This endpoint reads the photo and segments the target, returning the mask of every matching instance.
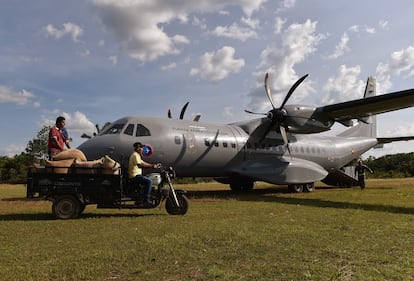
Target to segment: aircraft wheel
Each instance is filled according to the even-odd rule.
[[[65,195],[57,197],[53,202],[52,207],[52,212],[57,219],[71,219],[76,218],[79,216],[81,208],[81,203],[75,196],[71,195]]]
[[[253,181],[249,179],[238,179],[230,182],[230,187],[232,191],[251,191],[254,187],[254,181]]]
[[[307,183],[303,185],[304,187],[304,191],[307,192],[313,192],[314,190],[314,183]]]
[[[188,200],[186,196],[182,194],[175,194],[177,195],[177,199],[179,203],[180,206],[179,207],[175,204],[173,196],[169,196],[166,200],[165,206],[168,214],[173,215],[185,215],[188,210],[189,204]]]
[[[295,193],[299,193],[303,192],[303,190],[304,186],[301,184],[291,184],[287,186],[289,187],[288,188],[290,192]]]

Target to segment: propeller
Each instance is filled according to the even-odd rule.
[[[277,125],[279,128],[280,133],[282,137],[284,144],[287,148],[290,154],[290,150],[286,130],[287,126],[286,121],[289,115],[284,107],[291,96],[298,86],[307,78],[308,74],[305,75],[298,79],[292,86],[288,92],[279,108],[276,108],[272,97],[269,85],[269,76],[267,72],[264,80],[264,84],[267,96],[271,104],[272,109],[266,113],[256,113],[251,111],[245,110],[245,112],[252,114],[265,115],[271,121],[269,125],[266,129],[259,142],[259,146],[263,141],[272,128]]]

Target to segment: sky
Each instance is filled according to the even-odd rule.
[[[216,123],[229,123],[256,118],[243,110],[266,112],[271,109],[263,85],[264,73],[269,73],[274,102],[279,105],[293,83],[306,73],[310,75],[294,92],[288,103],[318,106],[362,98],[367,76],[376,77],[378,94],[382,94],[414,88],[414,39],[412,35],[414,2],[409,0],[384,1],[260,0],[70,0],[0,0],[0,129],[0,155],[12,156],[21,153],[44,125],[53,125],[57,116],[66,117],[66,125],[75,147],[86,140],[79,137],[84,133],[91,134],[96,131],[95,124],[102,125],[125,116],[135,115],[166,117],[169,108],[177,118],[185,102],[190,102],[184,118],[193,119],[195,115],[201,114],[201,121]],[[414,135],[414,108],[378,115],[378,137]],[[414,151],[414,141],[384,145],[383,149],[371,150],[369,154],[376,157],[387,154]],[[333,135],[346,128],[337,124],[329,133]]]

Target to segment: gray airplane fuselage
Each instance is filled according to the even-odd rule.
[[[333,137],[314,134],[310,135],[288,134],[289,142],[289,152],[280,135],[274,131],[270,132],[263,142],[259,144],[259,137],[253,132],[267,120],[261,118],[238,123],[223,125],[185,120],[150,117],[130,117],[118,119],[110,125],[113,129],[106,130],[80,145],[79,149],[83,151],[89,160],[94,160],[107,155],[127,166],[129,156],[133,151],[133,143],[138,141],[149,146],[153,149],[152,155],[143,160],[152,163],[160,163],[173,166],[180,177],[212,177],[217,178],[228,177],[234,172],[233,168],[249,160],[266,159],[302,159],[306,166],[309,161],[316,164],[328,173],[335,171],[359,157],[363,153],[376,145],[378,140],[374,137]],[[264,180],[277,184],[287,184],[287,180]]]

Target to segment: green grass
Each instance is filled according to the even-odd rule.
[[[371,180],[367,182],[367,189],[363,191],[357,188],[339,189],[319,186],[314,193],[288,194],[285,187],[276,187],[264,184],[250,194],[237,195],[228,190],[227,186],[218,184],[183,185],[175,187],[189,190],[190,207],[186,216],[169,216],[164,208],[142,211],[97,209],[93,206],[88,206],[81,218],[74,220],[54,220],[51,211],[51,203],[46,201],[26,201],[24,186],[0,186],[0,280],[224,280],[414,280],[414,179],[402,180]]]

